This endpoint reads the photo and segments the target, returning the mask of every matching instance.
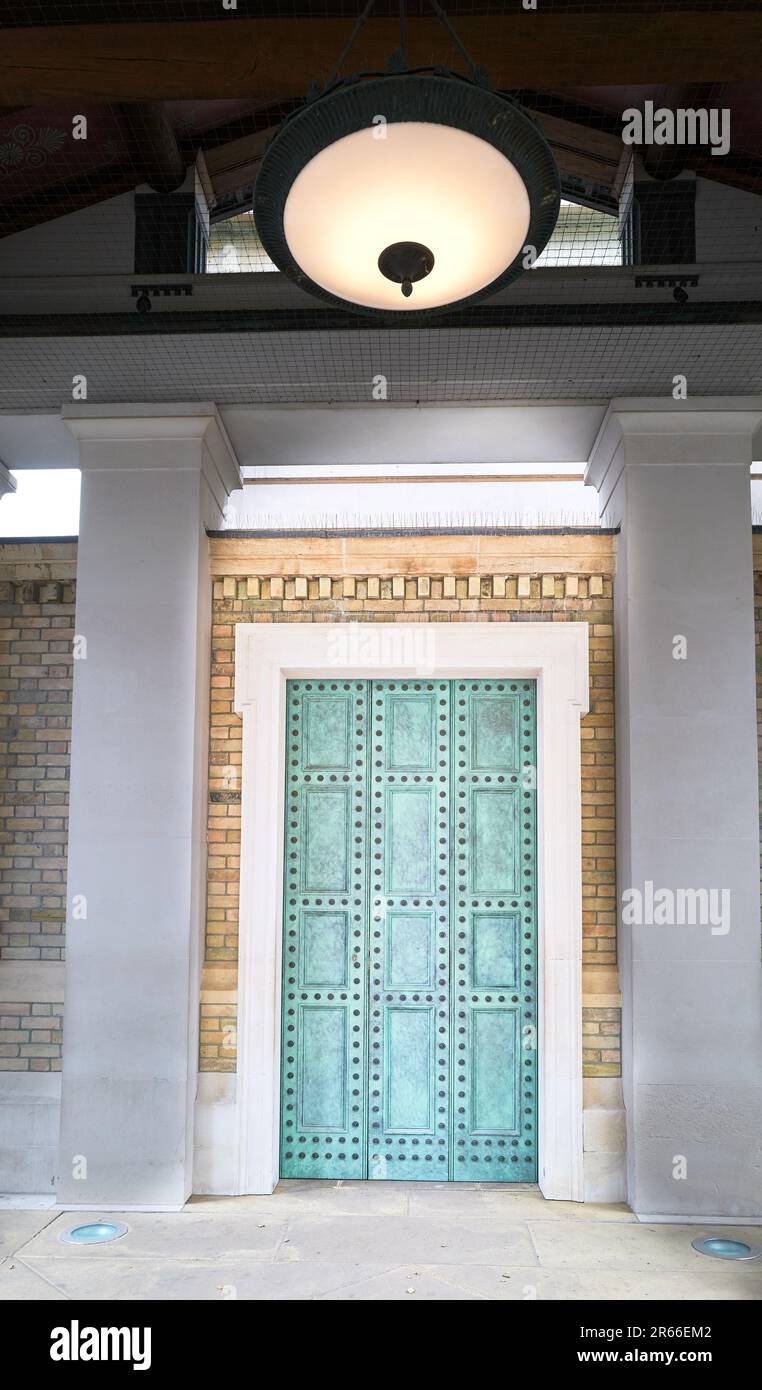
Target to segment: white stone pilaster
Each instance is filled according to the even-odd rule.
[[[179,1208],[191,1191],[192,1118],[197,1066],[198,999],[205,895],[205,799],[208,734],[210,594],[205,526],[217,526],[226,497],[241,483],[235,457],[214,405],[89,405],[64,408],[65,421],[78,441],[82,482],[73,708],[62,1118],[57,1187],[59,1204],[93,1207]]]
[[[758,1145],[762,1124],[762,979],[760,975],[759,837],[751,512],[749,470],[762,417],[762,399],[688,401],[613,400],[591,456],[587,477],[597,488],[608,519],[620,525],[615,586],[619,950],[623,995],[624,1092],[627,1116],[629,1202],[640,1215],[750,1217],[762,1212],[762,1177]],[[727,923],[699,920],[713,890],[728,905]],[[626,920],[639,906],[636,898],[623,913],[623,895],[630,889],[641,893],[641,922]],[[679,892],[699,893],[694,924],[686,897],[680,910]],[[661,890],[668,891],[652,913],[648,905]]]

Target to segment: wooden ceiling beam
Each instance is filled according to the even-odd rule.
[[[185,161],[179,147],[174,129],[163,104],[158,102],[123,104],[121,110],[121,124],[134,155],[136,171],[142,170],[142,180],[138,177],[136,181],[145,181],[154,191],[173,192],[183,184],[186,173]]]
[[[0,61],[0,90],[6,103],[31,104],[75,99],[111,102],[259,97],[264,103],[300,98],[313,78],[327,79],[352,28],[349,21],[337,19],[227,19],[207,22],[93,24],[4,29]],[[508,14],[459,17],[458,33],[477,61],[487,65],[495,88],[551,87],[757,80],[762,39],[762,13],[669,10],[644,13],[546,13],[518,9]],[[382,69],[399,42],[396,19],[371,18],[350,53],[351,71]],[[434,17],[409,18],[409,61],[461,66],[446,33]]]
[[[276,127],[271,127],[253,133],[223,145],[203,151],[206,168],[216,197],[235,191],[255,181],[268,139],[275,133]]]
[[[528,108],[548,142],[558,165],[561,175],[568,174],[613,190],[616,184],[623,148],[622,141],[615,136],[540,112]]]

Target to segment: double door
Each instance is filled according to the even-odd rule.
[[[281,1076],[281,1176],[287,1178],[497,1181],[536,1181],[537,996],[536,967],[536,688],[533,680],[299,680],[288,683],[287,702]]]

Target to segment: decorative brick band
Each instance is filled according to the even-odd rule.
[[[214,581],[214,600],[254,600],[278,605],[278,612],[304,611],[303,604],[342,603],[392,605],[388,611],[457,612],[463,602],[491,599],[508,611],[521,611],[524,600],[582,600],[604,596],[604,577],[599,574],[583,575],[544,574],[445,576],[345,576],[283,575],[238,577],[231,575]]]

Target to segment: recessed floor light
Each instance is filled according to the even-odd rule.
[[[699,1238],[692,1241],[692,1247],[700,1253],[716,1258],[732,1260],[750,1260],[759,1258],[762,1254],[762,1247],[752,1246],[745,1242],[724,1237],[712,1236]]]
[[[62,1242],[75,1245],[102,1244],[118,1239],[125,1235],[129,1229],[126,1224],[117,1222],[94,1222],[72,1227],[60,1234],[59,1238]]]

